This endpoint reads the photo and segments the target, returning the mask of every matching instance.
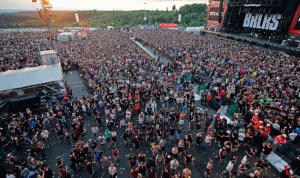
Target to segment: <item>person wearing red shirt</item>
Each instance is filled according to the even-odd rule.
[[[271,131],[270,124],[268,124],[264,127],[263,134],[262,135],[266,138],[270,133]]]
[[[256,123],[258,122],[256,121],[259,121],[258,113],[254,113],[256,114],[253,116],[251,121],[253,125]]]
[[[257,121],[255,125],[254,124],[254,129],[257,130],[260,128],[262,129],[263,127],[263,121]]]
[[[253,94],[252,93],[248,96],[247,100],[250,101],[252,97]]]
[[[214,133],[212,129],[209,129],[207,133],[207,135],[209,135],[214,138]]]
[[[68,174],[68,172],[67,168],[62,167],[64,166],[60,166],[58,170],[58,172],[61,178],[71,178],[71,176],[72,175]]]
[[[287,135],[285,134],[281,134],[283,135],[279,135],[275,137],[272,147],[272,151],[275,152],[280,142],[280,144],[285,144],[287,140],[286,137],[287,139]]]
[[[221,100],[221,93],[218,93],[217,97],[216,95],[216,99],[217,101]]]
[[[213,96],[209,93],[208,92],[207,99],[207,105],[210,105],[210,101],[212,97]]]
[[[138,103],[136,103],[134,107],[135,110],[137,115],[141,114],[140,113],[140,109],[141,105]]]
[[[208,100],[210,101],[212,97],[213,96],[209,93],[208,92],[207,99]]]
[[[222,97],[223,96],[225,95],[225,91],[223,89],[221,92]]]
[[[168,79],[169,80],[167,76],[165,78],[166,83],[167,81],[168,83]]]
[[[243,75],[244,73],[243,69],[242,71],[241,69],[240,74]]]

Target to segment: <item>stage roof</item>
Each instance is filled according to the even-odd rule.
[[[56,81],[61,81],[63,78],[63,76],[61,68],[57,65],[51,65],[53,66],[47,65],[37,67],[20,69],[21,70],[11,70],[1,73],[0,74],[0,91],[11,90],[31,86],[48,83]]]

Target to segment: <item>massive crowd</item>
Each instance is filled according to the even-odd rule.
[[[16,33],[1,33],[0,36],[0,73],[9,70],[17,70],[26,67],[35,67],[40,65],[40,53],[39,55],[40,50],[49,50],[54,48],[54,45],[52,41],[48,41],[46,37],[52,36],[58,34],[55,32],[42,32],[30,33],[28,32],[20,33],[14,32]]]
[[[136,30],[132,33],[105,30],[89,31],[87,40],[56,43],[55,46],[61,59],[70,64],[76,65],[82,74],[88,88],[92,91],[91,95],[78,98],[67,95],[62,101],[46,106],[47,112],[35,114],[28,109],[24,112],[2,114],[0,123],[2,155],[6,157],[12,168],[5,176],[9,178],[20,177],[53,177],[52,169],[57,169],[60,177],[65,178],[84,170],[88,171],[91,177],[97,177],[94,173],[96,166],[100,167],[104,176],[116,177],[119,172],[118,161],[126,157],[118,147],[124,143],[128,152],[132,146],[136,149],[127,157],[131,177],[136,178],[146,177],[151,178],[184,178],[193,177],[192,169],[198,151],[208,152],[214,143],[221,147],[215,151],[217,156],[212,156],[206,167],[201,168],[205,176],[209,176],[215,165],[213,158],[222,163],[230,156],[230,160],[223,174],[232,177],[234,173],[238,176],[259,177],[266,176],[268,172],[266,157],[277,149],[280,144],[285,144],[289,139],[297,143],[298,137],[299,125],[299,96],[298,61],[295,57],[255,48],[239,43],[186,33],[180,31],[155,29],[157,30]],[[220,110],[215,116],[207,109],[197,108],[194,93],[197,83],[192,79],[196,76],[205,76],[209,78],[207,88],[209,92],[202,92],[203,105],[213,98],[219,100],[227,97],[235,100],[238,105],[238,112],[244,113],[249,112],[254,114],[248,123],[241,117],[235,117],[229,122],[220,118]],[[38,51],[30,48],[30,41],[35,39],[33,35],[25,35],[0,34],[4,36],[1,47],[2,63],[2,71],[9,70],[11,66],[18,65],[19,55],[27,55],[26,59],[38,64]],[[44,150],[52,146],[55,139],[64,139],[66,144],[71,144],[73,149],[69,157],[69,163],[59,158],[57,160],[57,168],[51,168],[42,161],[48,158]],[[129,39],[134,36],[174,58],[167,64],[155,58],[150,58]],[[289,166],[282,168],[281,177],[288,177],[299,174],[299,156]],[[26,150],[31,153],[26,160],[17,157],[14,151],[21,152]],[[82,140],[87,132],[91,132],[92,136],[87,143]],[[86,119],[92,119],[93,125],[90,129],[85,125]],[[244,153],[241,163],[237,160],[237,153]],[[16,41],[29,44],[23,47],[15,44]],[[251,172],[243,173],[250,166],[256,168]],[[254,165],[250,164],[250,159],[257,160]],[[65,168],[67,163],[73,171]],[[45,42],[46,47],[52,43]],[[113,152],[107,152],[111,147]],[[140,150],[148,150],[148,153]]]

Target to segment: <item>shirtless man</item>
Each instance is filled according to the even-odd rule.
[[[186,116],[183,111],[179,116],[179,125],[183,125],[184,123],[184,121]]]
[[[153,154],[153,156],[156,156],[157,152],[158,154],[159,149],[159,145],[153,145],[151,148],[151,150]]]
[[[184,170],[183,168],[182,175],[183,178],[187,178],[192,175],[192,172],[191,171],[188,167],[187,165]]]
[[[172,148],[172,153],[173,157],[177,159],[178,155],[179,150],[178,152],[178,147],[176,144],[175,147]]]

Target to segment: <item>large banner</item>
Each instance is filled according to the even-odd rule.
[[[243,24],[243,27],[249,28],[253,28],[265,30],[269,30],[274,31],[278,29],[279,23],[280,18],[281,20],[282,15],[278,13],[276,14],[258,14],[246,13],[245,16]]]
[[[274,3],[268,4],[267,1],[257,1],[257,3],[250,4],[251,1],[241,1],[237,4],[230,1],[225,17],[223,27],[227,27],[229,31],[230,30],[240,30],[240,32],[249,33],[253,32],[268,38],[269,36],[273,37],[288,33],[288,32],[292,33],[292,31],[296,32],[297,26],[297,21],[299,21],[299,28],[300,28],[299,13],[300,13],[299,0],[287,0],[285,1],[274,1]],[[298,33],[300,34],[300,29]]]
[[[46,51],[42,51],[40,52],[41,58],[41,65],[59,65],[59,61],[57,56],[57,52],[54,50],[50,50]]]
[[[178,26],[178,24],[166,23],[160,23],[159,26],[161,29],[162,27],[169,28],[177,28]]]
[[[75,16],[76,22],[80,23],[79,22],[79,17],[78,13],[75,13]]]

